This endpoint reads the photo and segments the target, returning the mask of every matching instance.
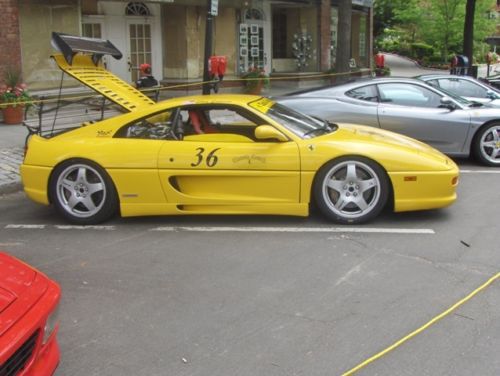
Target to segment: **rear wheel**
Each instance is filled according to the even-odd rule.
[[[337,222],[348,224],[363,223],[376,217],[385,206],[388,198],[389,185],[385,171],[376,163],[363,157],[345,157],[329,162],[319,171],[314,184],[314,196],[320,210],[329,218]]]
[[[118,202],[116,191],[112,182],[107,173],[99,166],[89,161],[81,160],[71,160],[63,163],[54,169],[49,185],[49,193],[51,201],[55,206],[58,212],[70,222],[83,225],[99,223],[108,219],[117,212]]]
[[[489,166],[500,166],[500,123],[496,122],[488,125],[479,130],[473,142],[472,151],[476,159],[482,163]]]

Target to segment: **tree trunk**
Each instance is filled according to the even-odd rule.
[[[337,73],[350,72],[349,62],[351,55],[351,28],[352,6],[352,0],[339,0],[338,3],[338,33],[337,31],[338,39],[337,52],[335,68]]]
[[[467,0],[466,7],[465,21],[464,25],[463,44],[463,54],[468,57],[469,63],[469,67],[471,67],[473,63],[473,42],[474,20],[475,6],[476,0]]]

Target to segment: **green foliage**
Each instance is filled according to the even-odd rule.
[[[379,77],[384,76],[390,76],[391,72],[390,68],[386,66],[387,67],[381,68],[375,68],[375,76]]]
[[[378,49],[389,52],[394,52],[420,59],[426,57],[430,59],[438,51],[442,62],[448,62],[450,54],[462,52],[466,0],[379,0],[374,3],[374,25],[384,25],[379,31],[375,30],[375,45]],[[495,34],[496,20],[488,16],[494,5],[490,0],[476,0],[474,28],[474,55],[478,57],[483,56],[487,50],[482,42],[486,36]]]
[[[421,59],[425,57],[429,57],[433,55],[433,50],[434,52],[433,46],[430,45],[425,43],[419,42],[421,43],[412,43],[411,46],[412,56],[417,57],[415,58]]]
[[[242,79],[244,80],[246,92],[252,92],[256,90],[259,86],[265,88],[269,87],[270,83],[269,76],[265,73],[264,69],[257,68],[253,66],[249,71],[242,75]]]

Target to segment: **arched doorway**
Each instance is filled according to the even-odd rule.
[[[102,1],[98,3],[99,9],[99,16],[86,16],[83,22],[99,22],[101,26],[101,37],[109,40],[123,53],[123,57],[120,61],[109,57],[106,61],[109,70],[128,82],[134,82],[138,79],[140,63],[151,63],[153,76],[162,78],[162,51],[160,27],[160,5],[147,2],[124,2]]]
[[[238,33],[239,37],[238,66],[239,73],[247,72],[252,67],[263,69],[268,73],[270,67],[269,44],[269,23],[267,15],[263,7],[253,7],[242,10],[242,21],[239,25]]]

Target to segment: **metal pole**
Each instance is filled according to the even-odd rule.
[[[212,0],[207,0],[207,8],[206,25],[205,38],[204,61],[204,66],[203,81],[204,81],[202,93],[204,95],[209,95],[210,93],[211,84],[207,82],[210,80],[210,74],[208,64],[209,59],[212,53],[213,31],[213,16],[211,12]]]

